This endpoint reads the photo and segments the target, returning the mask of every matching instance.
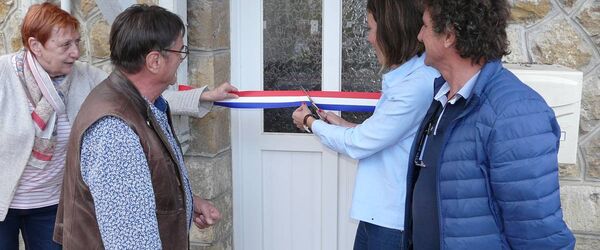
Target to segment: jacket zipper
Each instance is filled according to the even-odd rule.
[[[442,162],[441,163],[443,153],[447,144],[447,140],[453,129],[456,122],[453,120],[451,124],[448,126],[449,130],[444,134],[444,142],[442,147],[440,151],[441,153],[437,161],[438,162],[437,166],[436,177],[436,189],[437,209],[438,217],[439,239],[439,243],[440,249],[444,249],[443,243],[444,231],[442,223],[443,220],[441,210],[442,203],[441,202],[440,187],[440,183],[441,179],[440,174]]]
[[[442,146],[438,160],[436,175],[436,197],[438,204],[437,208],[438,216],[438,220],[439,232],[440,236],[439,239],[440,249],[444,249],[443,243],[444,235],[444,230],[442,225],[443,217],[442,219],[441,206],[442,206],[440,194],[440,183],[441,179],[440,175],[442,162],[442,156],[444,153],[448,140],[454,129],[459,120],[461,119],[471,112],[478,103],[478,98],[475,94],[471,97],[474,98],[466,105],[468,105],[464,111],[459,114],[459,116],[452,120],[448,127],[447,131],[444,134],[444,138]]]
[[[492,198],[492,194],[491,181],[489,175],[489,173],[484,165],[481,165],[480,162],[485,162],[480,156],[479,152],[476,148],[476,164],[478,164],[478,167],[483,174],[485,180],[485,184],[487,193],[488,205],[493,218],[498,230],[502,242],[505,246],[509,246],[504,234],[504,229],[501,221],[495,204]],[[476,140],[476,145],[479,144],[484,145],[480,138],[478,134],[475,136]],[[485,160],[488,164],[487,160]],[[481,156],[484,157],[486,156]]]

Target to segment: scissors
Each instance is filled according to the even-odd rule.
[[[309,109],[313,114],[317,113],[316,114],[320,119],[322,119],[321,115],[319,113],[321,110],[316,104],[312,98],[310,96],[307,90],[302,86],[300,86],[302,91],[303,91],[306,96],[311,104],[316,110],[316,112],[313,110],[309,108]]]

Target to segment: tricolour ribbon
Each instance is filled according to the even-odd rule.
[[[253,109],[267,109],[282,108],[297,107],[304,103],[310,106],[310,101],[303,91],[295,91],[246,91],[232,92],[240,97],[236,99],[231,99],[215,102],[215,105],[232,108]],[[373,112],[376,104],[381,95],[380,93],[364,92],[349,92],[327,91],[308,91],[309,94],[319,108],[325,110],[330,110],[356,112]],[[179,85],[179,90],[187,90],[191,87],[184,85]]]

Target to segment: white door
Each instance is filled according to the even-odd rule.
[[[321,145],[314,135],[294,131],[289,110],[232,110],[233,191],[234,207],[234,249],[351,249],[357,224],[348,217],[357,161],[339,155]],[[341,1],[321,0],[231,0],[231,48],[232,82],[242,90],[300,89],[300,85],[313,90],[342,90],[343,47],[342,28],[342,3],[353,4],[364,8],[364,4],[356,0]],[[365,44],[364,15],[359,17],[358,42]],[[355,22],[347,21],[343,28],[352,28]],[[364,72],[355,72],[360,75],[369,75]],[[372,62],[374,57],[366,57]],[[352,12],[344,10],[344,14]]]

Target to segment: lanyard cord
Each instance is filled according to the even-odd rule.
[[[442,113],[438,114],[439,110],[442,105],[438,102],[436,100],[436,107],[432,115],[429,119],[426,125],[426,130],[422,131],[419,137],[419,142],[416,149],[415,153],[414,164],[417,166],[422,167],[426,167],[426,166],[423,160],[421,159],[425,144],[427,137],[427,136],[431,134],[433,130],[433,124],[441,114]]]

